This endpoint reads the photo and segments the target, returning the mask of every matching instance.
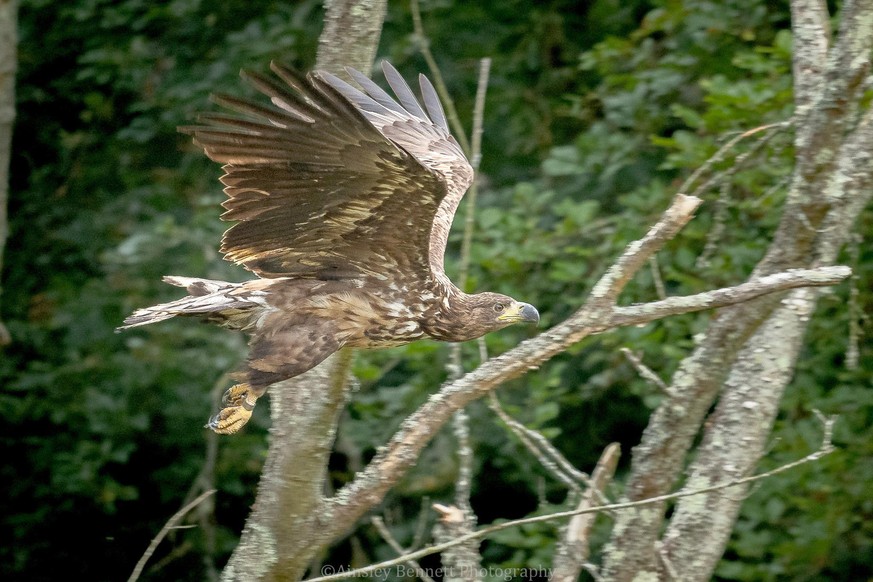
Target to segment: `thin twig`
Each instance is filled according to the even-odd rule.
[[[140,575],[145,565],[163,539],[187,513],[216,492],[217,490],[213,489],[204,492],[191,502],[176,512],[165,524],[152,541],[136,565],[131,575],[127,582],[135,582]]]
[[[491,534],[506,529],[530,524],[547,522],[559,519],[585,514],[626,509],[659,503],[675,499],[704,494],[754,482],[780,474],[804,464],[816,461],[835,451],[832,441],[833,427],[836,417],[825,417],[818,413],[824,424],[822,443],[819,449],[800,459],[786,464],[766,472],[698,489],[685,490],[635,501],[589,507],[513,520],[487,527],[450,541],[432,546],[397,558],[362,568],[338,574],[307,579],[307,582],[323,582],[340,579],[365,576],[376,571],[434,554],[464,543],[486,537]]]
[[[430,502],[430,496],[424,496],[421,500],[419,515],[414,532],[412,542],[410,547],[418,549],[423,543],[429,520],[431,503]]]
[[[620,350],[625,356],[640,375],[644,379],[655,386],[661,391],[666,394],[669,394],[669,387],[662,379],[643,363],[639,357],[631,350],[623,346]]]
[[[704,193],[713,187],[716,183],[728,181],[737,172],[776,135],[783,129],[792,124],[793,120],[787,121],[752,129],[741,134],[728,142],[725,147],[732,148],[739,140],[764,130],[767,131],[748,151],[738,154],[731,165],[724,170],[716,172],[708,179],[699,184],[691,194],[702,198]],[[718,159],[711,158],[714,163],[723,160],[727,151],[723,146],[717,153]]]
[[[432,76],[435,87],[445,107],[448,120],[452,127],[452,131],[465,153],[470,153],[470,143],[466,136],[453,102],[450,97],[439,68],[429,46],[429,41],[423,29],[420,7],[418,0],[411,0],[411,8],[414,33],[419,45],[419,49],[427,64]]]
[[[721,241],[726,228],[729,205],[728,203],[732,189],[732,184],[729,180],[725,180],[722,184],[719,190],[719,195],[715,202],[712,214],[712,225],[708,232],[706,242],[703,250],[696,260],[695,265],[698,269],[703,269],[709,267],[712,258],[715,254]]]
[[[710,179],[703,183],[694,191],[694,195],[700,195],[717,183],[721,183],[713,212],[712,225],[708,233],[704,248],[696,263],[697,268],[706,268],[714,255],[725,231],[732,188],[732,178],[740,170],[776,135],[787,126],[783,125],[775,125],[770,128],[749,150],[738,155],[730,167],[713,175]],[[764,196],[768,196],[769,190]]]
[[[481,160],[481,145],[483,129],[485,101],[489,80],[491,59],[486,57],[480,60],[480,64],[477,85],[477,89],[474,102],[473,121],[473,126],[471,138],[470,162],[475,171],[478,172]]]
[[[480,61],[480,68],[474,110],[472,138],[472,148],[470,152],[472,166],[474,170],[474,180],[466,196],[465,208],[466,214],[460,255],[459,278],[458,287],[466,291],[473,236],[475,229],[475,217],[478,194],[478,172],[481,159],[481,137],[483,130],[485,97],[487,89],[490,66],[490,59],[486,58]]]
[[[474,110],[473,125],[471,141],[472,149],[469,153],[474,173],[474,179],[466,196],[466,214],[460,258],[458,286],[462,289],[466,288],[469,275],[470,258],[475,227],[475,217],[478,189],[478,169],[481,158],[481,139],[484,115],[484,105],[491,59],[483,59],[481,63]],[[464,409],[459,409],[452,420],[453,430],[457,443],[458,473],[455,485],[455,504],[465,516],[461,522],[438,528],[436,534],[448,533],[453,536],[463,535],[474,530],[476,523],[476,517],[470,504],[474,457],[470,438],[469,417]],[[443,564],[455,564],[461,572],[471,572],[477,569],[480,563],[477,545],[470,545],[450,552],[443,556]],[[457,379],[463,374],[463,365],[461,355],[461,343],[454,343],[450,349],[450,377]],[[451,96],[445,95],[444,100],[454,108]]]
[[[849,248],[850,261],[855,272],[852,276],[849,291],[848,311],[849,323],[849,334],[845,360],[845,365],[848,370],[858,370],[860,355],[859,342],[863,332],[862,321],[864,317],[864,312],[860,304],[860,277],[856,274],[860,259],[860,244],[864,238],[856,232],[852,238]]]
[[[589,301],[585,306],[596,310],[613,304],[617,296],[637,271],[671,238],[692,219],[695,211],[703,201],[699,198],[680,194],[674,196],[671,205],[664,213],[661,218],[646,234],[643,238],[628,245],[625,251],[592,288]]]
[[[687,178],[679,189],[679,193],[687,193],[694,182],[695,182],[714,165],[722,161],[726,156],[727,152],[731,150],[739,141],[763,131],[777,128],[788,127],[792,122],[792,120],[785,121],[761,126],[739,133],[728,141],[715,152],[705,163],[700,166]]]
[[[484,362],[489,359],[487,345],[484,337],[480,337],[477,341],[477,345],[479,349],[479,356],[480,362]]]
[[[657,258],[657,254],[649,258],[650,268],[657,297],[660,299],[664,299],[667,297],[664,283],[662,278],[659,264]]]
[[[371,516],[371,522],[385,541],[387,542],[392,549],[400,555],[407,553],[407,550],[403,548],[391,533],[381,517],[377,516]],[[405,562],[415,571],[418,578],[425,582],[435,582],[426,572],[415,559]]]
[[[525,426],[511,417],[502,407],[495,393],[491,392],[489,396],[489,406],[535,457],[545,469],[549,471],[555,478],[574,491],[580,491],[579,483],[589,485],[590,481],[588,476],[575,468],[542,434]]]

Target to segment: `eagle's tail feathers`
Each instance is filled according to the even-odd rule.
[[[166,276],[163,281],[173,285],[186,288],[190,295],[174,301],[136,310],[135,312],[126,318],[116,331],[158,322],[180,315],[206,316],[209,320],[220,321],[227,319],[224,314],[234,311],[238,313],[257,306],[257,304],[227,292],[237,288],[238,284],[212,280],[172,276]]]

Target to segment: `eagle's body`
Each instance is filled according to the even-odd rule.
[[[535,308],[495,293],[466,294],[452,284],[443,271],[443,255],[456,206],[473,179],[473,171],[450,132],[431,83],[420,77],[426,113],[398,73],[389,64],[384,70],[399,103],[358,71],[348,70],[363,92],[324,72],[314,73],[303,79],[275,63],[270,67],[287,85],[250,73],[248,79],[272,100],[273,108],[229,97],[218,97],[217,102],[248,116],[204,115],[205,125],[184,128],[211,158],[224,164],[223,181],[228,198],[222,218],[239,222],[224,234],[221,249],[227,259],[241,264],[260,278],[240,284],[184,277],[165,277],[166,282],[188,289],[189,297],[138,311],[125,320],[123,328],[156,322],[179,315],[193,316],[251,334],[251,352],[241,375],[244,381],[227,391],[225,407],[208,425],[219,433],[234,433],[249,419],[253,405],[269,385],[305,372],[342,347],[376,348],[402,345],[424,337],[445,341],[466,341],[518,321],[538,321]]]

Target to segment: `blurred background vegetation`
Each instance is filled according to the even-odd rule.
[[[266,446],[267,408],[238,436],[219,439],[214,464],[207,453],[216,441],[201,428],[225,384],[220,376],[244,357],[242,336],[178,320],[122,334],[112,332],[130,310],[179,296],[159,279],[165,273],[242,281],[247,273],[220,259],[220,171],[174,129],[207,109],[210,91],[250,94],[237,77],[240,67],[262,70],[274,58],[308,71],[314,61],[323,8],[318,1],[21,0],[17,118],[11,171],[10,234],[3,273],[2,318],[14,338],[0,358],[2,475],[6,488],[0,506],[6,541],[0,548],[0,576],[5,580],[53,580],[75,574],[94,580],[124,579],[159,528],[203,482],[219,488],[213,512],[163,542],[143,580],[204,580],[228,558],[249,509]],[[548,327],[571,313],[606,266],[659,215],[680,182],[734,132],[789,118],[792,112],[791,45],[788,2],[735,0],[433,1],[421,5],[429,41],[464,120],[470,118],[479,58],[493,58],[486,112],[480,198],[470,286],[507,292],[538,305]],[[823,298],[761,469],[769,469],[817,448],[821,431],[811,410],[840,414],[835,437],[839,453],[760,483],[747,500],[717,575],[721,580],[863,580],[873,575],[873,323],[873,250],[859,238],[843,259],[858,275]],[[666,379],[712,315],[704,312],[594,337],[498,393],[509,413],[547,435],[581,470],[590,470],[603,446],[620,441],[625,465],[660,394],[640,378],[618,349],[627,346]],[[760,145],[742,144],[717,169],[730,168],[739,154],[752,152],[727,178],[730,188],[708,192],[700,214],[658,258],[668,294],[687,294],[742,281],[761,255],[775,224],[793,159],[788,130]],[[358,354],[354,371],[359,384],[343,421],[331,467],[334,483],[344,483],[446,376],[447,346],[421,341],[406,348]],[[563,505],[566,493],[481,402],[470,407],[477,467],[472,503],[481,523],[543,512]],[[456,468],[450,431],[443,431],[384,505],[386,520],[402,544],[412,542],[425,501],[450,501]],[[556,525],[543,524],[504,532],[483,544],[485,562],[503,567],[548,566]],[[407,3],[390,1],[379,53],[409,77],[425,69]],[[341,565],[392,557],[393,553],[366,523],[324,559]],[[644,271],[623,294],[626,302],[655,299],[652,271]],[[499,353],[534,331],[512,328],[487,337],[490,353]],[[461,233],[457,228],[449,250],[449,273],[454,272]],[[464,347],[466,368],[475,367],[479,353],[474,345]],[[869,209],[859,219],[860,233],[869,234],[873,219]],[[595,537],[602,544],[610,523],[602,516]]]

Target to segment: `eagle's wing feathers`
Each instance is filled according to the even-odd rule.
[[[448,134],[449,130],[448,123],[441,103],[435,89],[428,78],[421,73],[419,76],[419,82],[425,106],[431,119]]]
[[[399,104],[377,85],[361,73],[352,69],[347,69],[352,78],[362,86],[362,92],[327,72],[319,74],[357,107],[370,123],[392,142],[414,157],[417,161],[441,178],[446,187],[446,194],[439,202],[430,233],[429,250],[430,265],[433,272],[443,275],[443,257],[449,232],[458,204],[473,180],[473,170],[456,140],[451,136],[441,104],[430,82],[423,78],[420,82],[425,105],[430,117],[423,110],[409,87],[394,67],[384,61],[382,67],[389,84],[399,100]]]
[[[391,65],[387,61],[383,61],[382,68],[387,81],[394,92],[403,108],[409,113],[423,121],[430,122],[430,120],[422,108],[409,86],[397,70]]]
[[[407,276],[409,285],[442,275],[442,254],[454,210],[472,175],[465,158],[446,130],[431,123],[419,105],[415,111],[409,111],[411,91],[400,89],[403,107],[370,86],[368,96],[349,86],[341,87],[326,73],[315,73],[304,78],[277,64],[270,66],[287,86],[260,75],[247,73],[248,80],[271,100],[273,107],[221,95],[215,101],[246,116],[212,114],[201,117],[203,125],[184,128],[213,160],[225,164],[225,219],[239,221],[224,234],[221,249],[227,259],[239,263],[263,277],[374,278],[382,280]],[[367,99],[367,107],[348,94],[350,90]],[[390,120],[392,129],[374,119]],[[438,165],[447,158],[451,163],[444,168]],[[432,102],[425,105],[435,118]]]

